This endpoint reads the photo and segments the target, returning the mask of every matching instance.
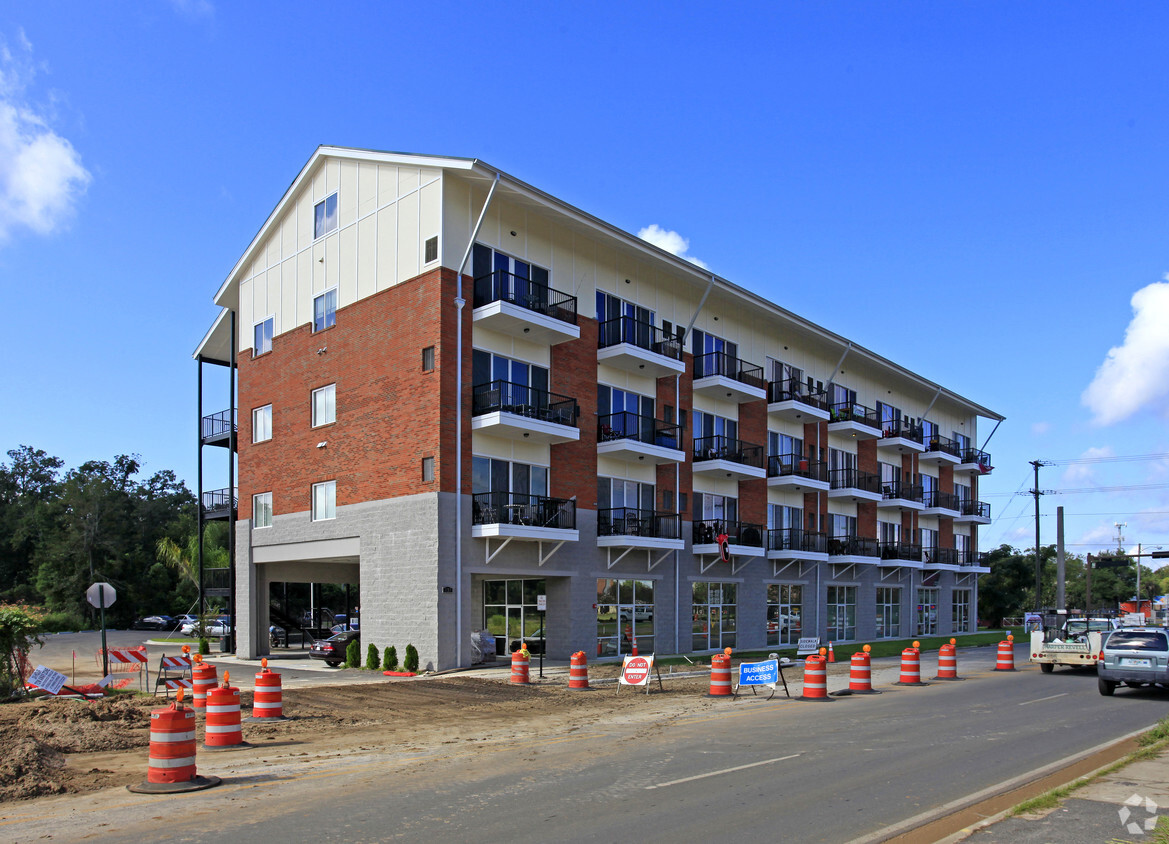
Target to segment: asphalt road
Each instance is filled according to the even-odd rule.
[[[1019,672],[993,672],[994,650],[961,651],[960,672],[967,680],[912,688],[891,686],[897,674],[873,674],[881,695],[844,697],[829,703],[752,699],[720,701],[716,710],[656,722],[635,718],[582,726],[557,735],[532,735],[508,742],[461,743],[427,753],[410,750],[318,760],[310,764],[242,762],[233,770],[224,754],[215,758],[225,785],[198,794],[145,800],[125,794],[106,808],[89,800],[75,813],[101,841],[220,841],[226,833],[272,840],[610,841],[626,839],[669,841],[748,837],[803,842],[878,840],[899,823],[1148,726],[1165,714],[1166,694],[1142,692],[1104,698],[1097,693],[1094,675],[1060,671],[1048,676],[1020,661]],[[165,814],[166,824],[144,820]]]

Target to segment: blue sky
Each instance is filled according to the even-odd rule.
[[[140,452],[147,472],[171,467],[195,487],[196,369],[190,355],[216,313],[210,298],[313,149],[320,143],[480,158],[632,233],[654,225],[712,270],[1008,417],[988,445],[996,468],[981,487],[996,516],[979,545],[1033,545],[1031,487],[1031,459],[1058,461],[1042,470],[1043,506],[1043,542],[1054,541],[1055,506],[1065,507],[1069,549],[1081,553],[1115,543],[1115,522],[1126,522],[1126,545],[1169,545],[1169,55],[1164,50],[1169,8],[1165,3],[500,3],[372,4],[164,2],[67,3],[44,0],[0,12],[0,290],[14,310],[5,333],[0,451],[26,443],[77,463]]]

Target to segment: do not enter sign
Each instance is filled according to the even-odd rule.
[[[637,686],[646,685],[649,679],[653,660],[653,655],[647,657],[641,656],[629,656],[625,657],[619,682],[624,685]]]

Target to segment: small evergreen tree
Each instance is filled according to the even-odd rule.
[[[210,655],[210,648],[209,643],[207,639],[201,637],[199,640],[199,645],[198,650],[199,654],[204,655]]]
[[[384,653],[382,666],[383,670],[393,671],[397,670],[397,660],[396,647],[390,646],[385,649]]]
[[[359,668],[361,664],[359,640],[355,638],[347,645],[345,667],[352,668]]]
[[[367,670],[375,671],[378,670],[380,662],[379,657],[378,650],[375,644],[369,643],[367,650],[366,664],[365,666]]]
[[[419,658],[417,650],[411,643],[406,646],[406,653],[404,661],[404,669],[411,672],[417,671],[419,664]]]

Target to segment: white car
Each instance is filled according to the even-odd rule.
[[[229,631],[229,620],[220,618],[207,621],[203,626],[203,633],[204,637],[219,637],[228,635]],[[188,636],[195,636],[197,632],[199,625],[197,621],[185,622],[180,629],[181,634]]]

